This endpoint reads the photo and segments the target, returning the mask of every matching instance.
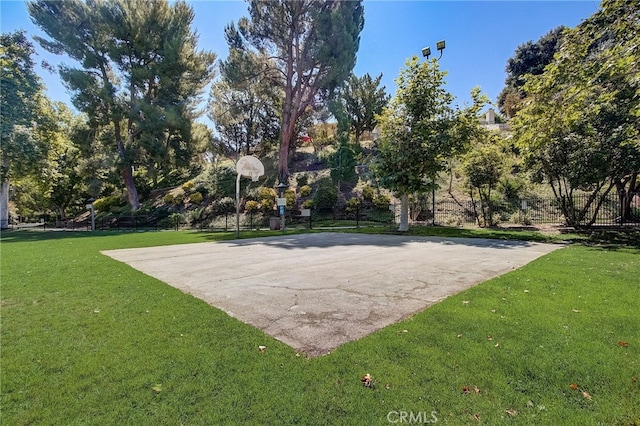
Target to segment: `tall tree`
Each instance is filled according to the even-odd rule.
[[[65,53],[80,64],[81,68],[62,66],[60,70],[61,77],[68,88],[74,93],[73,104],[89,116],[93,127],[109,126],[112,130],[121,173],[132,210],[139,208],[138,192],[134,181],[133,168],[137,164],[160,169],[172,159],[185,163],[194,152],[190,149],[192,120],[196,117],[198,97],[213,75],[214,53],[196,51],[197,36],[190,27],[194,17],[192,9],[181,0],[171,5],[165,0],[144,1],[140,0],[70,0],[65,2],[42,0],[35,0],[28,3],[29,12],[34,22],[49,36],[50,40],[40,38],[39,42],[46,49],[57,54]]]
[[[505,157],[497,143],[492,143],[497,141],[498,135],[486,136],[486,140],[481,143],[476,144],[466,153],[462,159],[462,170],[465,176],[473,203],[477,221],[480,226],[494,226],[493,212],[492,192],[497,186],[504,172],[505,161]],[[478,215],[474,198],[474,193],[477,193],[480,201],[480,206],[481,214]]]
[[[23,30],[12,33],[3,33],[0,38],[0,66],[1,70],[0,111],[1,134],[0,153],[2,160],[0,171],[0,229],[8,228],[9,212],[9,193],[11,179],[21,177],[32,173],[39,168],[39,164],[46,156],[46,148],[41,140],[36,137],[34,130],[41,118],[39,113],[41,103],[44,102],[43,87],[39,78],[35,73],[33,60],[34,50],[33,46],[27,39]]]
[[[560,48],[565,27],[559,26],[543,36],[536,42],[530,41],[518,46],[513,56],[507,62],[505,70],[507,74],[505,81],[505,86],[498,96],[497,103],[501,111],[509,117],[513,117],[521,107],[522,100],[526,97],[526,92],[524,88],[526,75],[540,75],[544,70],[545,66],[552,62],[554,55]]]
[[[542,75],[529,77],[525,89],[530,95],[530,103],[517,115],[513,124],[517,140],[526,155],[527,165],[535,171],[540,179],[549,183],[569,225],[581,226],[593,224],[598,211],[610,191],[616,188],[623,194],[639,190],[638,179],[640,172],[640,121],[638,117],[640,113],[640,10],[632,3],[621,0],[604,0],[599,11],[566,34],[564,43],[555,58]],[[577,206],[574,197],[576,191],[588,192],[586,203]],[[622,212],[622,220],[628,212]]]
[[[243,152],[248,155],[260,142],[277,142],[279,135],[278,111],[281,107],[282,95],[279,84],[272,84],[279,79],[276,74],[265,75],[265,69],[270,61],[264,54],[257,54],[241,48],[242,42],[241,36],[233,25],[225,27],[225,36],[229,45],[229,56],[220,65],[221,80],[215,83],[211,89],[208,114],[214,123],[219,136],[226,149],[237,154]]]
[[[341,84],[353,69],[359,44],[359,36],[364,24],[362,1],[336,0],[250,0],[249,19],[243,18],[238,22],[239,38],[235,40],[238,48],[263,52],[273,60],[266,64],[264,75],[269,77],[275,70],[285,96],[280,113],[281,128],[278,171],[280,180],[286,182],[289,175],[288,162],[290,151],[295,141],[296,123],[303,115],[313,109],[315,104],[327,98],[331,91]]]
[[[390,97],[385,90],[385,86],[380,87],[380,83],[382,78],[382,73],[374,79],[367,73],[360,78],[351,73],[348,79],[340,90],[338,96],[344,104],[344,108],[349,120],[350,128],[354,134],[356,142],[359,142],[361,135],[366,131],[373,131],[377,123],[376,116],[381,113],[383,108],[388,102]]]
[[[436,60],[420,62],[417,55],[407,61],[396,81],[398,88],[396,94],[379,118],[381,136],[378,142],[379,155],[375,170],[381,186],[396,192],[401,198],[401,219],[399,231],[408,231],[408,196],[414,193],[423,193],[433,188],[438,173],[446,169],[448,160],[464,152],[468,142],[478,128],[477,113],[487,99],[477,88],[472,91],[473,106],[464,110],[457,109],[452,106],[453,96],[443,88],[446,72],[440,71]]]

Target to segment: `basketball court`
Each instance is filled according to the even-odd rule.
[[[456,293],[517,268],[563,246],[519,241],[356,234],[346,233],[317,233],[230,241],[107,251],[103,253],[142,272],[203,300],[246,323],[250,324],[308,356],[322,355],[341,345],[401,320]]]

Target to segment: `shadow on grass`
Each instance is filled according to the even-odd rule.
[[[411,237],[431,237],[465,239],[483,239],[494,240],[492,244],[500,246],[496,241],[534,242],[545,243],[576,243],[613,250],[628,248],[640,250],[640,229],[605,229],[577,230],[567,234],[546,234],[530,228],[524,229],[504,229],[488,228],[480,229],[430,226],[413,227],[407,232],[400,232],[394,227],[378,227],[372,228],[324,230],[292,229],[283,231],[260,230],[256,231],[241,231],[238,239],[234,231],[219,231],[215,232],[191,230],[186,231],[85,231],[37,230],[4,230],[0,236],[0,242],[5,243],[85,238],[108,237],[135,234],[173,235],[177,237],[175,243],[206,242],[252,239],[269,237],[284,237],[295,235],[333,232],[342,234],[368,234]],[[265,242],[294,248],[297,244],[294,239],[288,239],[278,242],[277,238]],[[364,240],[348,239],[344,238],[340,241],[335,241],[334,245],[360,244]],[[457,240],[451,242],[487,246],[486,242],[461,241]],[[392,245],[403,244],[410,240],[404,239],[391,240],[387,243]],[[321,245],[327,247],[331,245],[327,242]],[[512,247],[512,243],[504,246]]]
[[[601,230],[589,230],[579,232],[587,238],[581,242],[589,246],[596,246],[612,250],[624,248],[630,248],[640,250],[640,229],[605,229]]]

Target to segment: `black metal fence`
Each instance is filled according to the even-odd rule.
[[[610,193],[599,203],[597,199],[593,200],[587,195],[577,195],[559,202],[556,198],[528,198],[509,201],[492,201],[490,206],[485,206],[485,213],[492,215],[491,222],[497,224],[531,225],[540,224],[550,224],[565,225],[570,222],[583,227],[595,226],[640,225],[640,194],[626,194]],[[450,197],[436,200],[434,213],[431,200],[424,202],[418,208],[422,211],[418,216],[420,221],[441,225],[482,224],[484,220],[482,208],[478,200],[457,200]],[[573,215],[573,221],[568,221],[565,212]],[[563,211],[561,202],[567,205]]]
[[[95,220],[95,230],[142,230],[195,229],[211,231],[233,231],[236,226],[235,212],[216,214],[206,214],[203,208],[198,212],[169,213],[160,211],[144,215],[96,215]],[[288,210],[285,215],[286,227],[321,228],[389,226],[399,223],[400,204],[391,204],[387,209],[373,206],[318,208],[306,211],[298,209]],[[578,222],[580,226],[605,226],[640,225],[640,193],[628,195],[611,193],[599,204],[595,202],[590,203],[587,195],[574,196],[571,201],[575,210],[583,212]],[[491,223],[499,225],[536,225],[549,224],[562,226],[568,224],[560,204],[556,198],[528,198],[510,201],[493,201],[490,209]],[[439,225],[452,226],[485,224],[479,201],[455,199],[449,196],[436,198],[435,203],[429,198],[410,204],[410,222],[415,225]],[[280,217],[258,212],[249,212],[240,214],[239,225],[242,230],[261,229],[280,229]],[[43,220],[40,225],[45,228],[62,228],[70,230],[91,230],[91,218],[87,214],[68,220]]]

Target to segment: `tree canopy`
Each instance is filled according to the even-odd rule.
[[[543,73],[545,67],[553,61],[554,54],[559,50],[562,41],[563,33],[566,29],[564,26],[560,26],[543,35],[537,42],[529,41],[517,47],[513,56],[507,62],[505,70],[507,74],[505,81],[505,86],[498,96],[497,103],[501,111],[509,117],[513,117],[521,107],[522,100],[527,96],[524,87],[526,81],[524,76],[531,75],[539,75]]]
[[[238,23],[238,36],[233,41],[234,47],[266,54],[271,61],[265,63],[264,76],[269,79],[274,73],[278,76],[272,80],[274,84],[279,84],[284,94],[284,100],[280,108],[280,140],[278,172],[280,180],[285,183],[289,175],[288,165],[290,150],[294,145],[297,121],[307,112],[314,109],[317,103],[322,102],[344,81],[354,67],[359,43],[359,37],[364,24],[362,1],[334,0],[301,0],[297,1],[277,0],[250,0],[249,18],[241,18]]]
[[[380,87],[380,83],[382,78],[382,73],[375,78],[373,78],[367,73],[361,77],[351,74],[339,91],[337,97],[341,103],[349,121],[350,129],[354,134],[357,143],[360,139],[361,135],[366,131],[373,131],[377,123],[376,116],[381,113],[383,108],[388,102],[390,97],[386,92],[384,86]]]
[[[426,192],[434,186],[437,174],[446,169],[449,159],[463,153],[478,126],[477,113],[486,100],[477,88],[471,93],[475,104],[470,108],[462,111],[452,106],[453,96],[443,88],[446,72],[440,71],[437,60],[420,62],[416,55],[407,61],[396,81],[398,88],[389,105],[378,118],[381,135],[378,143],[379,153],[375,169],[380,185],[399,194],[402,202],[400,231],[408,230],[408,194]]]
[[[550,184],[568,223],[576,226],[593,223],[595,215],[588,217],[589,212],[596,212],[609,192],[616,187],[621,193],[639,191],[638,176],[640,172],[640,146],[638,139],[640,128],[640,34],[640,10],[628,1],[605,0],[598,12],[575,28],[567,32],[563,43],[553,62],[547,66],[544,73],[527,78],[525,88],[530,98],[528,105],[513,120],[516,138],[525,156],[526,163],[540,179]],[[587,192],[588,196],[586,203],[576,206],[573,195],[577,191]]]
[[[95,129],[107,126],[111,128],[121,172],[132,210],[139,208],[138,194],[133,174],[133,166],[146,168],[153,175],[188,163],[195,153],[191,133],[191,124],[197,113],[198,96],[213,76],[214,53],[196,51],[197,35],[189,28],[194,17],[192,9],[181,0],[171,5],[166,1],[114,0],[60,1],[34,0],[27,4],[33,20],[51,39],[37,39],[45,49],[57,54],[65,54],[79,63],[80,67],[62,66],[60,70],[61,78],[74,95],[72,100],[75,106],[89,117],[91,125]]]
[[[40,116],[41,104],[45,102],[41,80],[34,71],[33,55],[35,54],[33,46],[27,39],[23,30],[12,33],[3,33],[0,38],[0,66],[2,70],[0,87],[0,130],[1,134],[0,153],[2,160],[0,167],[0,228],[7,228],[9,216],[9,193],[10,179],[22,177],[38,170],[40,162],[46,157],[46,150],[41,139],[37,138],[35,132]]]

